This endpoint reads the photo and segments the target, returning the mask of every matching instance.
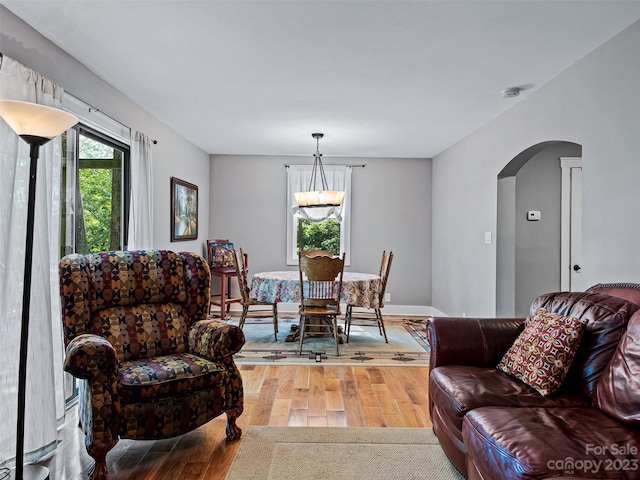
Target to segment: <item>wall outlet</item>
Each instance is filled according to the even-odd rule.
[[[387,302],[391,302],[391,294],[389,293],[385,293],[384,301]]]

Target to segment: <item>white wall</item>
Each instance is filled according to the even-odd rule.
[[[159,142],[152,147],[154,178],[154,222],[153,247],[182,251],[186,250],[204,253],[204,244],[209,227],[209,185],[209,156],[129,99],[29,26],[4,7],[0,5],[0,51],[56,82],[66,91],[130,128],[138,130]],[[200,198],[199,207],[199,240],[170,243],[170,179],[171,175],[198,185]]]
[[[387,306],[429,306],[431,302],[431,159],[345,158],[324,159],[326,164],[366,164],[366,168],[353,168],[352,182],[351,264],[348,270],[378,273],[382,250],[393,251],[394,257],[386,292],[391,293],[392,301]],[[212,155],[211,160],[210,238],[228,238],[249,255],[249,271],[290,270],[297,267],[286,266],[286,164],[312,163],[312,156],[301,157],[251,156]]]
[[[433,306],[450,315],[459,314],[493,316],[496,311],[496,247],[484,244],[484,232],[496,232],[497,204],[497,175],[510,160],[529,147],[545,141],[563,140],[583,145],[583,279],[585,288],[594,283],[621,281],[640,282],[640,256],[637,252],[640,229],[637,211],[640,200],[638,181],[640,177],[640,93],[640,21],[627,29],[515,105],[510,110],[433,159]]]
[[[539,294],[560,290],[561,286],[561,189],[561,178],[560,157],[580,157],[581,151],[580,146],[569,143],[553,144],[532,157],[516,174],[516,193],[515,216],[516,227],[515,250],[515,316],[527,316],[532,302]],[[530,209],[541,211],[541,219],[537,221],[527,221],[527,213]]]

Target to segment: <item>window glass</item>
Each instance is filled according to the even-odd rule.
[[[63,219],[64,224],[62,244],[66,253],[86,253],[121,249],[125,248],[128,216],[128,147],[84,127],[67,131],[65,148],[66,152],[63,164],[63,191],[66,195],[64,204]]]
[[[83,125],[79,125],[62,134],[62,145],[63,151],[61,180],[63,200],[61,204],[61,257],[73,253],[84,253],[113,250],[126,248],[126,240],[129,198],[128,192],[129,178],[129,147],[106,135],[93,130]],[[77,397],[77,386],[74,376],[64,373],[64,386],[67,403],[73,403]]]
[[[296,253],[306,250],[318,249],[330,251],[335,255],[341,255],[341,222],[333,218],[326,219],[320,222],[312,222],[297,215],[296,249]]]

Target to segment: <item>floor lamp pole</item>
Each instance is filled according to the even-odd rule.
[[[24,465],[24,438],[27,366],[28,341],[30,317],[30,306],[34,229],[37,164],[40,146],[47,142],[48,138],[23,135],[22,137],[30,146],[30,173],[28,197],[27,226],[25,249],[24,275],[21,330],[19,360],[18,406],[17,417],[16,446],[16,459],[15,480],[49,479],[49,472],[45,467],[34,465]]]

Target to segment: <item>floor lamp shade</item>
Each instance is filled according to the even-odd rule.
[[[30,167],[25,252],[25,258],[19,362],[18,385],[16,449],[16,468],[11,473],[10,479],[21,480],[48,480],[49,472],[45,467],[23,464],[27,361],[28,334],[32,268],[37,162],[39,155],[39,147],[77,123],[78,119],[73,115],[58,109],[33,103],[11,100],[0,100],[0,116],[30,147]]]
[[[78,122],[77,117],[69,113],[59,109],[33,103],[13,100],[0,100],[0,115],[11,128],[20,136],[24,135],[44,138],[50,140],[59,135]]]

